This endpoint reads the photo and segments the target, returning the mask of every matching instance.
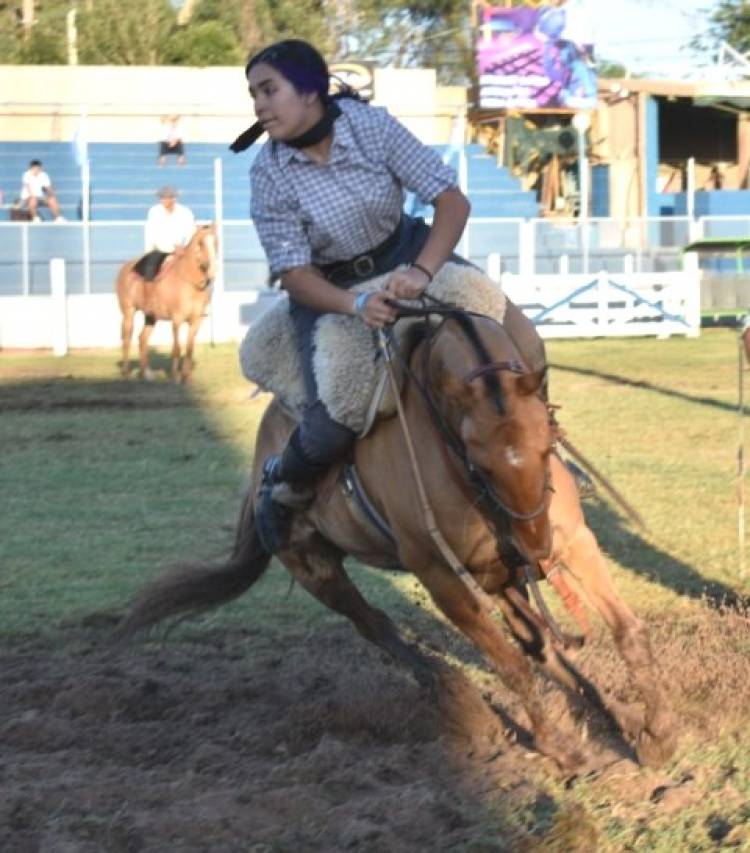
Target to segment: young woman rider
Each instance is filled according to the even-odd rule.
[[[258,121],[230,146],[236,151],[244,150],[265,131],[269,137],[251,167],[251,213],[269,263],[271,275],[289,293],[291,314],[302,363],[308,404],[282,455],[267,459],[255,517],[266,549],[275,553],[285,545],[293,512],[284,502],[282,483],[296,492],[290,505],[312,497],[312,484],[331,464],[344,458],[355,438],[353,431],[331,419],[318,395],[313,368],[313,329],[319,317],[327,312],[355,315],[373,329],[396,319],[389,300],[417,298],[447,259],[459,260],[453,254],[467,221],[470,204],[457,185],[455,172],[384,109],[366,105],[350,90],[329,96],[329,73],[325,60],[310,43],[288,39],[267,47],[249,60],[245,70]],[[531,322],[509,302],[504,322],[532,370],[545,365],[544,347]],[[411,191],[435,209],[432,225],[403,214],[404,190]],[[348,291],[352,284],[391,272],[384,290],[365,296]]]

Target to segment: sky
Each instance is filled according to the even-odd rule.
[[[705,30],[715,0],[569,0],[570,14],[576,6],[576,13],[586,20],[591,30],[597,58],[621,63],[632,73],[654,73],[678,78],[695,69],[696,63],[707,65],[708,56],[693,54],[687,46],[694,36]]]

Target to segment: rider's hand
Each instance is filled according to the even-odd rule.
[[[392,323],[396,320],[397,314],[393,307],[387,301],[393,297],[384,291],[377,291],[369,294],[363,309],[358,312],[365,324],[371,328],[376,329],[380,328],[387,324]]]
[[[402,299],[414,299],[419,297],[424,291],[429,283],[429,279],[428,275],[417,267],[410,267],[403,270],[397,270],[393,272],[385,286],[385,291],[391,298]]]

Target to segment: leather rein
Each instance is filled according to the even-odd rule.
[[[522,512],[508,505],[499,495],[489,477],[473,463],[463,443],[444,418],[428,382],[422,382],[416,375],[396,344],[392,329],[388,326],[385,331],[392,349],[396,354],[403,368],[423,398],[434,424],[440,434],[464,467],[479,503],[489,506],[490,510],[501,512],[504,517],[519,521],[530,521],[542,515],[547,510],[551,488],[549,471],[546,467],[541,501],[528,512]],[[443,323],[450,317],[456,321],[480,358],[484,358],[483,349],[472,323],[471,313],[427,297],[438,304],[433,307],[416,308],[394,303],[400,316],[422,317],[426,319],[431,315],[441,315],[443,319],[438,329],[431,333],[429,325],[423,356],[423,374],[427,377],[427,369],[433,341]],[[526,372],[523,365],[515,360],[501,361],[486,361],[467,373],[463,378],[466,383],[480,377],[493,377],[496,372],[509,371],[519,374]],[[499,396],[495,403],[502,413],[499,385],[495,382],[496,387],[492,389]]]

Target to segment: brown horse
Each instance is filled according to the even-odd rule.
[[[574,669],[554,640],[550,626],[530,607],[524,593],[523,561],[559,575],[569,571],[608,625],[646,710],[639,715],[626,708],[611,711],[644,763],[657,764],[672,754],[675,744],[673,719],[656,672],[646,630],[614,590],[602,554],[582,515],[574,480],[555,452],[555,433],[540,389],[544,373],[521,372],[520,356],[502,326],[489,319],[454,312],[417,345],[411,358],[414,374],[403,389],[402,402],[417,461],[438,530],[480,589],[477,593],[438,553],[420,506],[404,432],[398,417],[383,422],[354,448],[357,474],[377,511],[391,528],[394,547],[353,512],[333,469],[318,486],[316,499],[310,510],[295,515],[290,546],[278,556],[297,582],[327,606],[349,617],[361,634],[411,670],[420,683],[436,683],[437,663],[420,648],[405,641],[387,615],[366,602],[344,571],[343,559],[347,554],[376,567],[399,566],[416,574],[442,612],[481,649],[506,686],[518,694],[530,721],[537,749],[568,769],[581,763],[581,752],[567,744],[546,716],[526,651],[569,693],[597,702],[598,693]],[[275,402],[265,413],[258,436],[250,490],[241,513],[234,552],[227,564],[176,572],[160,580],[138,598],[120,630],[125,636],[170,616],[217,606],[241,594],[259,578],[269,562],[254,525],[253,505],[264,458],[282,448],[294,424]],[[521,649],[505,637],[486,602],[496,602]]]
[[[173,342],[171,357],[171,376],[174,381],[181,375],[182,381],[188,381],[192,372],[194,342],[211,296],[210,286],[215,275],[218,244],[215,226],[211,224],[199,226],[187,246],[166,261],[155,281],[147,282],[132,269],[138,259],[126,262],[118,273],[116,289],[122,317],[122,375],[127,378],[130,372],[129,355],[135,312],[140,309],[150,321],[145,323],[139,339],[140,361],[139,375],[147,380],[154,376],[148,366],[148,343],[154,327],[153,318],[172,322]],[[180,372],[180,351],[179,332],[183,323],[188,323],[188,334],[182,367]]]

